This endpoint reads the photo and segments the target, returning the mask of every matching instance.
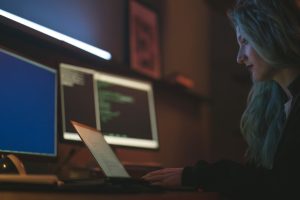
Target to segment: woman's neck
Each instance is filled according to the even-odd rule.
[[[291,93],[288,89],[288,87],[300,74],[300,69],[296,68],[282,68],[281,70],[280,68],[274,77],[273,80],[274,80],[279,84],[286,94],[288,98],[289,99],[293,98]]]

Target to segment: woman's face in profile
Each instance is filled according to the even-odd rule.
[[[237,41],[239,45],[239,50],[237,56],[237,63],[245,65],[251,74],[253,80],[256,81],[261,81],[273,79],[274,75],[275,75],[276,69],[274,68],[269,64],[260,56],[258,54],[254,48],[252,46],[240,32],[239,28],[236,28],[236,33]]]

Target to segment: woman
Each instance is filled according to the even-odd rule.
[[[183,186],[194,186],[199,187],[205,191],[216,191],[231,197],[236,197],[242,199],[273,199],[295,195],[300,196],[297,192],[300,178],[300,75],[300,22],[298,0],[239,0],[233,10],[229,11],[228,15],[235,28],[239,49],[237,56],[237,63],[245,65],[250,72],[254,83],[249,96],[247,107],[241,119],[241,131],[248,144],[247,157],[249,161],[245,164],[225,160],[210,164],[204,161],[199,161],[194,167],[176,168],[168,168],[152,172],[144,176],[145,180],[152,182],[152,184],[172,188]]]

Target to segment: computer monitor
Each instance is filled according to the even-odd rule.
[[[95,128],[99,128],[97,125],[97,120],[95,100],[96,96],[95,97],[94,76],[94,71],[89,69],[85,68],[78,67],[66,64],[60,64],[60,85],[62,109],[62,115],[63,139],[66,141],[80,141],[80,138],[70,122],[72,120],[80,122]]]
[[[32,155],[44,157],[57,157],[57,131],[56,120],[57,114],[56,110],[57,106],[57,75],[56,70],[24,58],[0,48],[0,95],[1,93],[0,104],[0,152],[25,155]]]
[[[152,149],[156,149],[159,147],[153,91],[151,83],[146,81],[133,79],[126,77],[78,67],[65,64],[61,64],[60,68],[61,76],[62,107],[64,123],[63,138],[66,140],[80,141],[80,137],[72,127],[70,120],[78,121],[96,128],[104,134],[104,137],[109,144],[120,146],[135,147]]]

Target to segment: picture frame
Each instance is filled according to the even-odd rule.
[[[155,79],[159,79],[161,76],[160,46],[158,20],[157,13],[146,6],[142,4],[136,0],[129,0],[129,31],[130,61],[130,65],[132,69],[148,76]]]

